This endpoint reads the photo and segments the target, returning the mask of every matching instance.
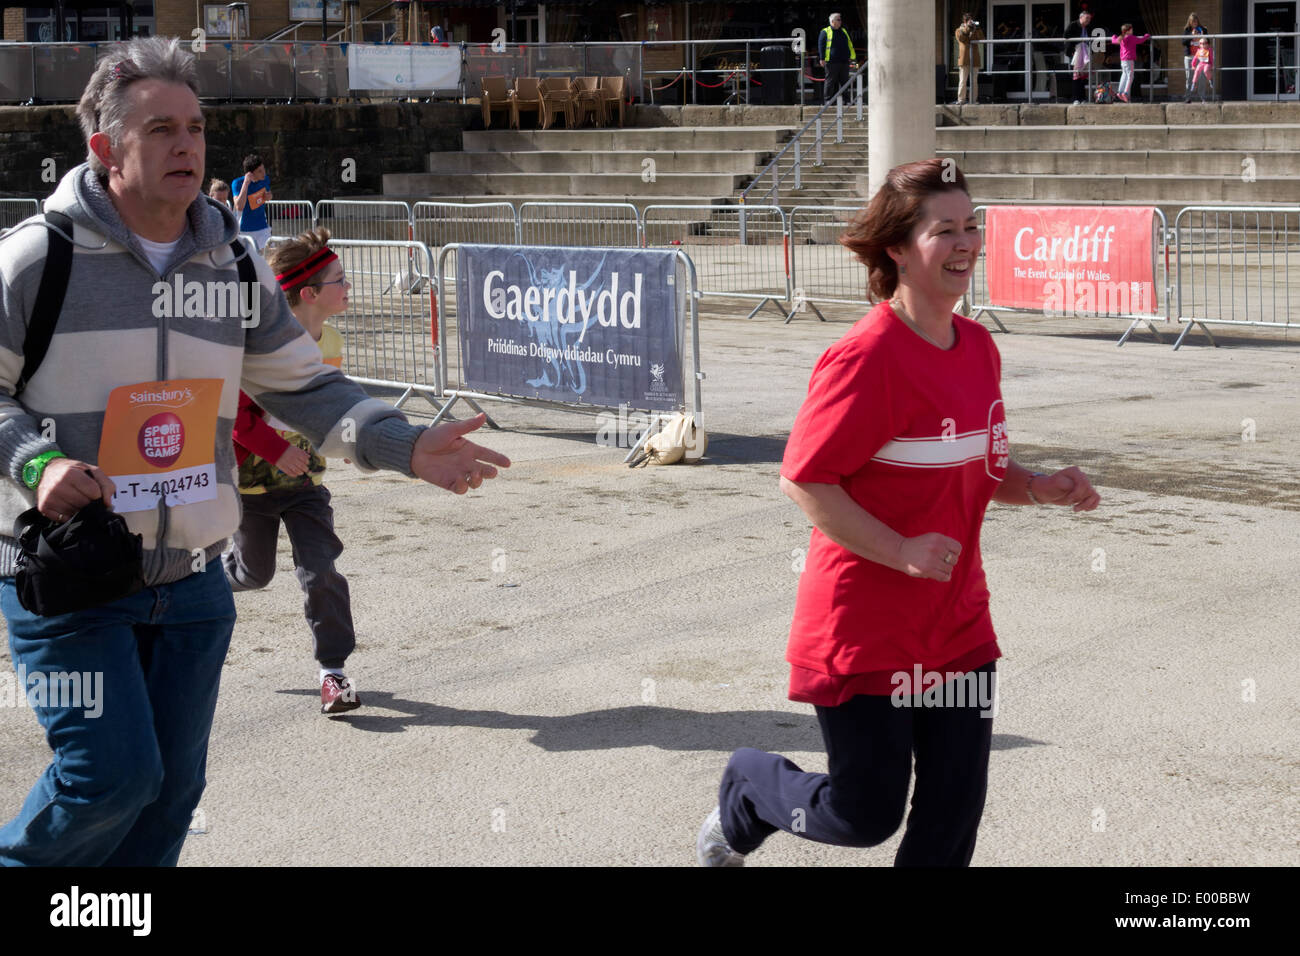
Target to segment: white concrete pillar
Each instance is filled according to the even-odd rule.
[[[869,190],[873,196],[889,170],[898,164],[935,157],[936,148],[935,123],[935,5],[933,0],[868,0],[868,76]]]

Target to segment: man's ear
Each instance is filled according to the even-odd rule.
[[[93,133],[89,139],[88,144],[92,152],[108,170],[113,170],[116,165],[116,159],[114,153],[114,148],[110,137],[105,133],[101,131]]]

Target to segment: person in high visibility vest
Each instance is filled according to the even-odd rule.
[[[825,81],[823,89],[823,103],[827,103],[834,94],[848,81],[850,69],[856,68],[857,64],[855,51],[848,33],[842,26],[842,18],[840,13],[831,13],[828,26],[821,31],[818,38],[817,57],[817,65],[825,68]]]

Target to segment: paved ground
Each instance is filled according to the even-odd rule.
[[[286,544],[271,588],[238,598],[241,616],[224,676],[202,813],[207,833],[190,836],[183,864],[325,864],[332,856],[370,864],[692,864],[696,826],[711,806],[726,754],[742,744],[781,751],[808,769],[825,769],[812,708],[786,701],[783,654],[808,522],[777,490],[777,466],[814,359],[858,317],[853,308],[829,309],[830,324],[707,313],[702,329],[709,456],[700,466],[630,471],[619,450],[595,446],[593,418],[493,406],[506,430],[486,439],[516,460],[508,476],[465,498],[339,465],[330,472],[361,643],[350,667],[367,706],[349,718],[328,720],[317,713],[314,667]],[[1297,345],[1281,333],[1171,351],[1146,339],[1115,349],[1122,322],[1017,320],[998,342],[1004,357],[1004,389],[1015,457],[1042,470],[1078,462],[1103,490],[1103,506],[1091,515],[992,506],[983,549],[1005,660],[987,806],[976,865],[1300,864],[1297,701],[1300,529]],[[12,815],[49,756],[30,711],[0,708],[0,819]],[[752,857],[752,865],[889,864],[898,838],[870,851],[830,848],[779,834]]]

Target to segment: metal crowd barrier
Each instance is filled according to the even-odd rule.
[[[265,203],[267,221],[274,237],[294,236],[314,227],[316,215],[313,203],[303,200],[272,200]]]
[[[327,226],[339,248],[404,250],[403,261],[380,261],[379,253],[350,252],[349,275],[357,285],[353,301],[363,301],[372,285],[383,296],[418,296],[432,282],[431,266],[442,250],[462,243],[675,248],[688,255],[698,295],[758,300],[748,317],[783,300],[786,324],[808,308],[825,321],[817,302],[868,306],[865,270],[837,240],[859,207],[795,206],[787,213],[774,206],[650,205],[639,212],[629,203],[490,203],[474,204],[354,200],[277,200],[266,203],[274,240],[290,237],[315,225]],[[1287,328],[1300,324],[1300,292],[1292,296],[1292,275],[1300,275],[1300,206],[1253,207],[1191,206],[1178,211],[1173,231],[1158,208],[1152,242],[1153,272],[1163,271],[1154,315],[1104,308],[1086,314],[1131,320],[1118,345],[1142,322],[1160,339],[1152,320],[1161,314],[1184,325],[1173,348],[1178,349],[1195,326],[1214,344],[1210,324]],[[1002,332],[1001,313],[1047,314],[989,304],[983,249],[972,277],[967,312],[977,319],[987,314]],[[0,231],[41,212],[36,198],[0,198]],[[399,376],[371,368],[363,378],[387,385],[406,377],[411,389],[432,389],[429,379],[408,371]],[[367,350],[367,362],[376,363],[382,350]],[[983,229],[986,205],[975,207]]]
[[[797,206],[789,212],[791,259],[791,306],[786,318],[787,325],[799,313],[810,308],[822,322],[827,320],[815,303],[839,303],[867,306],[871,304],[867,296],[867,271],[838,240],[852,218],[862,207],[831,207]]]
[[[518,215],[520,243],[524,245],[565,246],[602,246],[632,248],[641,247],[641,225],[636,207],[629,203],[539,202],[524,202],[519,206]]]
[[[427,244],[411,241],[373,241],[345,239],[331,242],[352,284],[347,311],[331,320],[343,336],[343,372],[361,384],[405,390],[395,404],[399,408],[416,393],[425,394],[433,404],[443,392],[445,359],[442,353],[435,284],[429,281],[433,268],[433,256]],[[421,281],[408,287],[403,281],[413,266]]]
[[[751,318],[769,303],[785,314],[775,303],[779,300],[789,302],[791,293],[787,253],[787,225],[785,213],[777,206],[717,205],[647,205],[641,212],[642,232],[646,247],[679,247],[688,252],[699,273],[700,295],[759,300],[747,317]]]
[[[1097,295],[1097,305],[1121,307],[1063,313],[1131,320],[1129,325],[1115,345],[1123,346],[1138,324],[1145,324],[1158,341],[1164,341],[1153,320],[1162,316],[1172,322],[1173,296],[1167,243],[1169,234],[1166,218],[1160,208],[1154,208],[1151,250],[1153,277],[1162,271],[1163,280],[1156,282],[1153,291],[1156,308],[1152,313],[1142,313],[1123,309],[1123,290],[1104,288]],[[971,280],[967,314],[977,320],[987,313],[1001,331],[1008,331],[998,317],[999,313],[1053,316],[1061,313],[993,305],[989,302],[986,261],[987,241],[982,246]],[[989,204],[975,206],[981,234],[985,234],[984,214]],[[1031,203],[1014,202],[997,205],[1016,206],[1035,205]],[[1069,203],[1053,202],[1045,205],[1079,205]]]
[[[10,229],[24,220],[41,212],[40,200],[27,198],[6,198],[0,200],[0,232]]]
[[[1179,323],[1186,323],[1173,348],[1178,349],[1194,326],[1200,327],[1214,345],[1208,324],[1288,328],[1300,322],[1300,291],[1292,296],[1291,278],[1300,273],[1300,207],[1219,207],[1197,206],[1181,209],[1175,219],[1174,237],[1177,274],[1175,314]]]
[[[698,306],[699,293],[695,266],[687,253],[677,250],[677,341],[683,357],[683,394],[690,396],[691,412],[697,425],[703,426],[701,383],[705,376],[701,369]],[[456,330],[456,348],[451,350],[458,360],[454,373],[448,369],[448,348],[439,349],[444,403],[433,420],[435,425],[460,401],[465,401],[477,414],[484,411],[477,402],[486,400],[572,412],[587,413],[600,410],[622,411],[640,409],[634,399],[617,406],[538,399],[501,392],[483,392],[466,388],[460,368],[460,357],[464,352],[463,330],[458,320]],[[434,283],[438,291],[437,315],[441,342],[449,342],[448,317],[453,311],[448,308],[447,293],[455,290],[459,280],[446,268],[446,259],[458,250],[461,244],[454,243],[444,246],[438,255]],[[651,422],[637,443],[629,452],[625,461],[632,459],[660,420],[672,412],[651,412]],[[684,346],[688,320],[691,340],[691,362],[686,364]],[[500,427],[489,417],[487,422],[493,427]],[[686,412],[685,403],[675,411]]]
[[[521,243],[518,215],[514,206],[508,202],[466,204],[430,201],[422,201],[412,207],[412,234],[415,239],[428,245],[436,257],[443,246],[453,243],[469,243],[510,245]]]
[[[315,216],[318,224],[329,228],[332,236],[341,239],[353,239],[373,241],[396,241],[407,240],[412,237],[412,217],[410,204],[404,202],[383,200],[346,200],[333,199],[316,201]]]

